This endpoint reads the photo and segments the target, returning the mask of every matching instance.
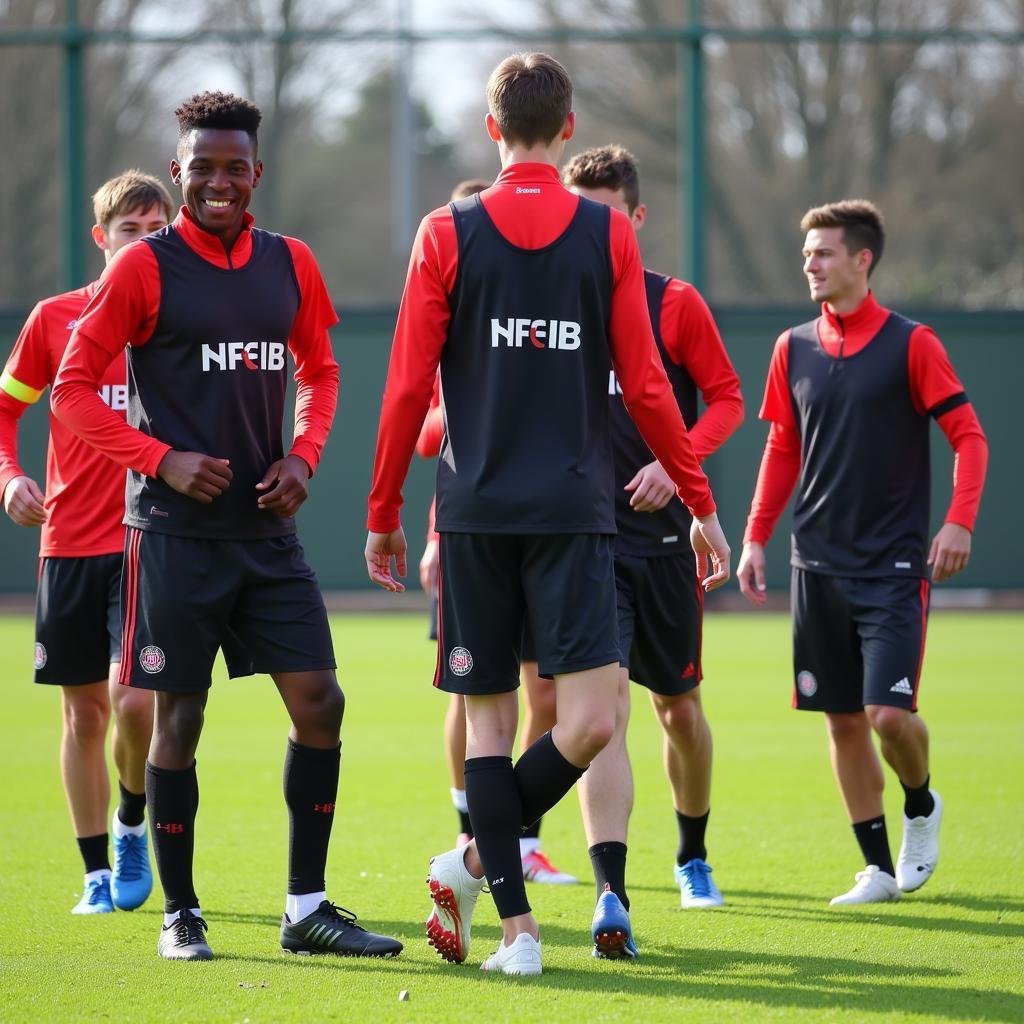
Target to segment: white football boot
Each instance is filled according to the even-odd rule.
[[[502,942],[494,954],[481,965],[481,971],[523,976],[528,975],[540,975],[542,971],[542,950],[541,943],[525,932],[517,936],[513,943],[507,946]]]
[[[931,815],[912,818],[904,817],[903,838],[896,866],[896,879],[901,891],[912,892],[924,885],[932,875],[937,864],[939,852],[938,840],[944,805],[939,795],[933,790],[929,790],[935,802]]]
[[[455,963],[465,962],[470,947],[471,921],[478,897],[486,883],[484,878],[475,878],[465,866],[465,849],[459,848],[431,858],[427,882],[434,908],[425,924],[428,941],[443,959]]]
[[[877,865],[870,865],[856,875],[856,885],[846,893],[834,898],[829,902],[831,906],[893,901],[899,901],[901,894],[895,878],[886,872],[881,871]]]

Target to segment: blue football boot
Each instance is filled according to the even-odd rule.
[[[130,833],[123,836],[113,835],[114,864],[110,887],[114,905],[119,909],[129,911],[137,908],[142,905],[151,893],[153,886],[153,880],[148,853],[148,839],[146,833],[139,836]]]
[[[80,900],[72,909],[72,913],[78,915],[113,913],[115,908],[111,897],[109,873],[85,882],[85,888]]]
[[[720,907],[724,905],[725,901],[711,876],[713,870],[702,858],[693,858],[682,866],[676,865],[674,873],[676,883],[680,888],[682,908],[687,909]]]
[[[612,890],[608,884],[598,900],[592,923],[592,935],[594,944],[592,956],[596,958],[619,959],[632,959],[639,955],[632,936],[629,915],[618,896]]]

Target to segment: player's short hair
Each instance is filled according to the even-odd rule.
[[[491,74],[486,89],[488,107],[506,144],[530,146],[549,143],[558,135],[571,111],[573,88],[568,72],[558,60],[544,53],[514,53],[502,61]]]
[[[873,256],[867,275],[872,273],[882,256],[885,240],[884,224],[881,212],[871,201],[860,199],[846,199],[812,208],[804,214],[800,226],[804,234],[815,228],[843,228],[843,242],[851,255],[868,248]]]
[[[562,173],[563,182],[566,186],[593,189],[605,188],[614,191],[622,191],[628,209],[631,215],[640,202],[638,166],[635,156],[621,145],[611,144],[588,149],[574,156],[564,167]]]
[[[108,227],[115,217],[122,216],[135,212],[145,212],[155,205],[161,206],[169,222],[173,216],[174,206],[168,191],[160,180],[137,169],[130,169],[103,183],[92,196],[95,223],[104,228]]]
[[[471,196],[477,194],[490,187],[492,183],[481,179],[469,179],[463,181],[456,185],[452,191],[450,198],[452,202],[470,197]]]
[[[260,109],[250,101],[230,93],[219,91],[207,91],[193,95],[183,102],[175,111],[178,124],[180,156],[183,143],[194,129],[210,129],[239,130],[248,133],[255,151],[257,144],[257,133],[262,117]]]

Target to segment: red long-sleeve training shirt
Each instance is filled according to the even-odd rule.
[[[760,417],[771,422],[744,538],[744,542],[767,543],[798,481],[801,467],[800,439],[795,423],[788,379],[788,330],[777,339],[769,370]],[[936,418],[954,451],[954,490],[945,519],[973,531],[986,475],[988,448],[986,438],[972,406],[965,403]],[[964,390],[939,339],[930,328],[921,324],[911,334],[908,357],[912,403],[922,416]],[[853,313],[839,318],[826,303],[817,322],[818,337],[828,355],[850,357],[864,348],[879,331],[890,313],[870,294]]]
[[[58,371],[50,402],[56,416],[80,437],[118,463],[152,477],[170,446],[131,427],[104,405],[96,393],[99,379],[126,342],[132,347],[143,346],[154,332],[160,307],[161,283],[157,258],[143,239],[121,249],[102,274],[95,294],[79,320]],[[338,368],[332,352],[328,329],[338,321],[313,255],[305,243],[293,238],[285,238],[294,265],[301,301],[287,345],[295,362],[296,398],[293,441],[289,453],[302,458],[314,473],[334,416],[338,391]],[[189,247],[207,262],[226,270],[242,268],[251,257],[253,216],[245,214],[244,227],[229,254],[218,238],[195,224],[187,208],[182,208],[172,225]]]
[[[44,501],[47,517],[40,533],[40,557],[87,557],[117,553],[124,548],[125,471],[79,438],[51,414]],[[36,402],[53,382],[74,326],[97,288],[95,282],[87,287],[42,300],[33,310],[23,328],[0,378],[0,496],[14,477],[26,475],[17,458],[17,423],[30,404]],[[127,405],[127,372],[123,350],[114,357],[100,381],[99,397],[123,422]]]
[[[431,213],[421,223],[412,253],[385,386],[367,525],[373,532],[390,532],[398,527],[402,487],[427,411],[451,316],[450,299],[457,273],[458,245],[452,211],[446,206]],[[681,498],[696,516],[708,515],[716,509],[711,491],[697,461],[656,350],[647,312],[642,263],[630,220],[614,209],[611,213],[610,237],[613,289],[608,333],[613,364],[628,408],[655,455],[676,484]],[[545,164],[510,164],[481,196],[485,210],[502,235],[516,247],[539,249],[554,242],[568,227],[580,200],[561,185],[556,167]]]

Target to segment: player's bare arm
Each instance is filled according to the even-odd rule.
[[[438,574],[439,554],[439,545],[436,539],[432,538],[427,541],[419,566],[421,588],[422,587],[426,594],[433,596],[436,592]]]
[[[170,450],[161,458],[156,475],[175,490],[203,504],[210,504],[226,490],[232,480],[232,472],[226,460],[195,452],[185,452]]]
[[[4,509],[11,520],[17,525],[25,527],[41,526],[46,520],[46,514],[43,503],[44,495],[34,480],[27,476],[18,476],[9,481],[4,491],[3,498]]]
[[[719,521],[716,512],[706,516],[694,517],[690,537],[693,549],[697,557],[698,571],[705,592],[709,592],[723,585],[729,580],[731,573],[731,550]],[[709,557],[711,564],[711,574],[707,575]]]
[[[256,484],[256,489],[262,492],[257,503],[260,508],[271,512],[283,518],[293,516],[308,497],[308,481],[311,475],[310,466],[298,455],[287,455],[283,459],[275,461],[268,469],[262,480]]]
[[[386,533],[376,533],[369,530],[364,553],[369,578],[380,587],[394,593],[404,592],[405,587],[395,576],[404,578],[406,574],[406,564],[407,544],[403,529],[400,525],[396,530]]]

